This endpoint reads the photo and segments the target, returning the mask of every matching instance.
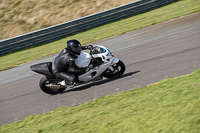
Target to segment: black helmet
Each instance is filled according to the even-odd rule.
[[[72,40],[67,41],[67,47],[71,53],[72,52],[73,54],[77,54],[80,55],[80,54],[82,50],[82,48],[80,42],[77,40],[74,39]]]

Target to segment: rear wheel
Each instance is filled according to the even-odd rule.
[[[42,91],[48,94],[52,94],[52,95],[61,93],[67,88],[53,89],[49,88],[48,86],[49,84],[55,82],[52,80],[46,78],[48,77],[44,76],[40,79],[39,85]]]
[[[114,79],[120,77],[125,71],[125,64],[121,61],[119,59],[119,62],[115,64],[112,65],[112,66],[114,70],[114,71],[109,70],[109,69],[105,71],[103,75],[104,77]]]

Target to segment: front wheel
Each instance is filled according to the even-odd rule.
[[[40,79],[39,85],[42,91],[48,94],[52,94],[52,95],[61,93],[67,88],[53,89],[49,88],[48,85],[54,81],[51,80],[46,78],[48,77],[44,76]]]
[[[114,79],[120,77],[125,71],[125,65],[120,59],[119,62],[115,64],[112,65],[112,66],[114,70],[114,71],[109,70],[109,69],[104,72],[103,76],[107,78]]]

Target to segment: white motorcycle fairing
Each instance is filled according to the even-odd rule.
[[[119,62],[119,59],[117,58],[113,58],[113,60],[111,64],[111,65],[115,64]]]
[[[75,64],[80,68],[84,68],[88,66],[90,64],[91,60],[91,55],[90,54],[85,52],[81,52],[80,55],[79,54],[77,59],[75,59]]]
[[[97,49],[100,51],[96,53],[92,53],[92,57],[91,56],[89,53],[82,52],[75,61],[76,65],[80,68],[87,67],[91,61],[92,58],[96,58],[101,58],[103,62],[104,63],[98,66],[97,66],[86,73],[82,75],[78,76],[79,81],[85,82],[89,82],[94,80],[101,76],[108,67],[111,71],[113,70],[112,65],[118,62],[120,60],[118,59],[113,57],[112,53],[105,47],[103,46],[95,45],[96,49]]]

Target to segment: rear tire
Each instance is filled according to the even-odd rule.
[[[48,94],[52,94],[53,95],[58,94],[64,92],[64,90],[67,88],[53,89],[52,89],[46,86],[46,84],[48,84],[52,82],[54,81],[52,81],[45,76],[43,76],[40,80],[39,85],[42,91]]]
[[[125,65],[120,59],[119,62],[115,64],[112,65],[112,66],[114,69],[114,71],[106,70],[103,75],[103,76],[107,78],[114,79],[120,77],[125,71]]]

